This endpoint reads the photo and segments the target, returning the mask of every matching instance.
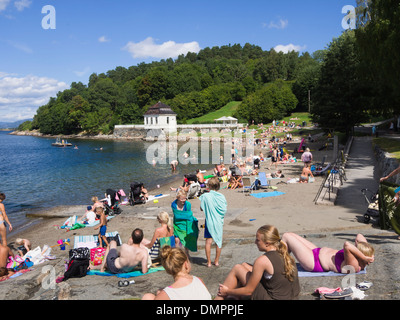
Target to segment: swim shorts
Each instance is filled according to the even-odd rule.
[[[118,254],[117,249],[113,248],[114,249],[110,249],[106,260],[107,268],[111,273],[116,274],[123,273],[123,270],[120,269],[115,266],[115,261],[118,257]]]
[[[205,224],[204,237],[205,239],[212,238],[212,237],[208,230],[206,222]]]

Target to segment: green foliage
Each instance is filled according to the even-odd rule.
[[[376,109],[388,115],[400,114],[399,106],[400,98],[400,0],[357,0],[358,6],[358,26],[356,33],[357,45],[359,46],[361,57],[364,63],[364,73],[369,76],[368,80],[373,83],[374,89],[372,101]]]
[[[333,40],[326,53],[322,64],[320,78],[317,85],[315,100],[312,110],[313,121],[317,123],[323,128],[333,130],[337,130],[349,134],[355,125],[361,124],[367,117],[366,111],[368,104],[368,96],[371,88],[368,82],[363,79],[360,67],[361,65],[359,53],[356,43],[355,35],[353,31],[347,31],[338,38]]]
[[[245,119],[250,123],[253,119],[255,123],[268,123],[276,119],[280,119],[289,114],[296,108],[298,101],[291,89],[289,84],[281,80],[276,81],[268,84],[247,97],[243,101],[243,102],[239,107],[237,111],[236,117]]]
[[[87,86],[81,83],[72,83],[70,88],[58,93],[56,97],[52,97],[47,104],[39,108],[32,123],[32,127],[48,134],[70,134],[84,131],[89,134],[111,133],[115,124],[143,124],[143,115],[150,106],[160,101],[169,104],[178,115],[178,121],[184,122],[220,109],[231,101],[241,101],[247,99],[247,105],[256,98],[249,98],[267,84],[274,83],[267,91],[274,99],[269,102],[273,109],[268,117],[284,115],[295,105],[290,86],[278,85],[277,80],[290,81],[300,79],[296,94],[301,98],[308,87],[306,80],[310,73],[302,72],[302,68],[308,67],[307,63],[301,61],[306,59],[295,52],[286,54],[273,51],[263,51],[260,47],[248,44],[243,45],[235,44],[231,45],[203,49],[198,54],[194,53],[179,56],[176,60],[170,59],[149,63],[142,63],[128,68],[117,67],[104,73],[90,75]]]

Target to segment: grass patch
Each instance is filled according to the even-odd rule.
[[[393,158],[397,159],[399,162],[400,158],[400,141],[395,139],[386,138],[380,137],[382,138],[374,138],[373,140],[373,144],[377,146],[381,149],[391,154]]]
[[[233,116],[233,115],[239,106],[242,102],[238,101],[232,101],[220,109],[202,116],[197,118],[187,120],[187,124],[209,124],[216,123],[215,120],[220,118],[224,116],[228,117],[229,116]]]

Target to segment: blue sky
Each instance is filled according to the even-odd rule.
[[[119,66],[127,67],[168,57],[176,58],[178,54],[190,51],[197,52],[206,47],[249,43],[260,46],[264,50],[276,49],[286,51],[290,49],[302,52],[313,52],[324,48],[344,31],[342,24],[342,8],[347,5],[355,5],[355,0],[251,0],[243,1],[229,0],[176,1],[98,0],[45,0],[0,0],[0,122],[32,118],[38,107],[47,103],[50,97],[69,87],[71,83],[80,81],[87,84],[90,74],[106,72]],[[55,29],[44,29],[41,22],[51,12],[42,9],[49,4],[55,9]],[[45,24],[51,20],[45,19]]]

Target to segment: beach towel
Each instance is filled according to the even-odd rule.
[[[299,264],[297,264],[298,274],[299,277],[323,277],[342,276],[346,276],[347,274],[332,272],[334,271],[324,272],[311,272],[304,270],[304,268]],[[366,270],[359,271],[361,272],[356,273],[356,275],[359,275],[366,274]]]
[[[174,235],[178,237],[183,246],[189,250],[197,253],[197,242],[199,230],[198,225],[198,221],[193,215],[190,202],[186,201],[183,210],[181,211],[177,209],[177,200],[172,202],[171,206],[174,216]]]
[[[154,195],[156,196],[150,195],[149,196],[147,202],[160,199],[161,198],[163,198],[169,196],[169,194],[160,194],[158,195]]]
[[[100,222],[100,220],[95,220],[93,223],[89,224],[84,224],[85,227],[92,227],[97,226]],[[107,220],[109,220],[115,217],[116,216],[107,216]]]
[[[74,249],[82,247],[86,247],[90,249],[97,247],[98,235],[87,235],[85,236],[75,236],[74,239]],[[107,241],[114,240],[116,241],[119,247],[122,243],[120,236],[117,230],[113,232],[106,233],[106,235]]]
[[[273,192],[254,193],[251,194],[251,196],[252,196],[259,199],[261,198],[265,198],[279,196],[284,195],[285,193],[277,191],[273,191]]]
[[[227,202],[225,196],[215,191],[211,190],[211,191],[200,196],[200,200],[201,202],[200,206],[204,213],[205,213],[206,219],[207,228],[212,238],[219,248],[223,247],[222,246],[222,237],[223,233],[224,217],[226,213],[227,209]]]
[[[165,269],[162,266],[158,267],[150,268],[146,274],[144,274],[139,270],[132,271],[127,273],[114,274],[107,271],[103,272],[102,272],[99,270],[91,270],[87,271],[87,275],[109,276],[116,276],[119,278],[127,278],[136,277],[153,273],[160,271],[164,271]]]

